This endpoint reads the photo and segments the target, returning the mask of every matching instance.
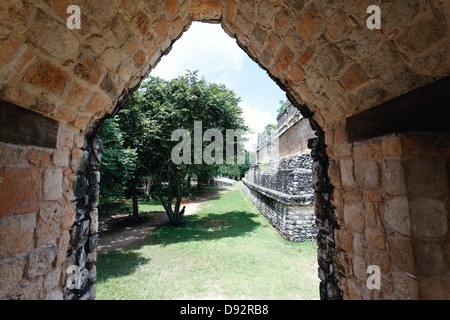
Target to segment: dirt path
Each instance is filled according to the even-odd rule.
[[[166,212],[156,212],[146,216],[148,217],[148,221],[139,224],[133,223],[127,223],[123,221],[127,216],[127,214],[120,214],[112,215],[105,219],[99,221],[99,240],[97,249],[97,253],[102,253],[117,250],[125,249],[140,243],[152,235],[157,228],[165,224],[169,221]],[[182,206],[186,206],[185,215],[190,215],[199,211],[200,204],[216,196],[232,190],[229,188],[225,190],[200,190],[196,200],[186,200],[182,202]]]

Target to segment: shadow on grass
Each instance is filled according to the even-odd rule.
[[[131,251],[112,251],[110,252],[99,254],[96,264],[98,283],[104,282],[110,278],[117,278],[129,275],[135,272],[139,266],[144,265],[148,263],[150,259],[146,258],[142,256],[138,253]]]
[[[96,263],[98,284],[104,282],[111,278],[118,278],[132,274],[142,265],[148,264],[150,259],[143,257],[140,253],[135,251],[143,246],[150,245],[160,245],[165,246],[171,244],[183,242],[202,241],[208,241],[218,239],[242,236],[257,228],[260,224],[254,220],[255,216],[253,213],[244,211],[230,211],[230,212],[218,214],[213,213],[205,214],[199,216],[193,215],[187,217],[187,225],[183,227],[175,227],[167,224],[159,228],[152,237],[138,245],[133,247],[126,251],[118,250],[103,253],[99,255]]]
[[[200,241],[206,241],[225,238],[241,236],[252,231],[260,225],[258,222],[254,221],[254,214],[246,211],[232,211],[222,214],[209,213],[200,216],[194,215],[186,217],[187,225],[183,227],[175,227],[168,224],[161,227],[155,233],[148,244],[156,244],[167,245],[181,242]]]

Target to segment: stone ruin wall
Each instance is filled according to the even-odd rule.
[[[299,110],[288,100],[286,103],[286,108],[283,109],[277,117],[277,129],[268,127],[258,137],[258,143],[256,153],[258,163],[266,163],[275,158],[285,158],[304,153],[311,153],[307,146],[310,138],[316,137],[308,119],[303,117]]]
[[[244,179],[242,187],[245,193],[276,230],[287,240],[295,242],[314,241],[317,234],[317,230],[315,226],[314,201],[312,182],[311,158],[309,154],[305,154],[282,159],[272,159],[266,164],[253,164]]]
[[[297,108],[295,108],[288,100],[287,107],[277,118],[277,126],[279,131],[278,138],[278,150],[280,158],[286,158],[294,155],[307,153],[311,152],[308,146],[308,140],[315,137],[315,134],[311,127],[309,120],[303,117]]]
[[[315,241],[317,234],[313,204],[314,200],[312,182],[312,161],[308,147],[308,140],[315,136],[308,119],[304,118],[296,107],[288,100],[284,108],[277,117],[277,129],[268,127],[258,136],[257,163],[251,166],[243,181],[243,187],[244,192],[277,231],[287,240],[295,242]]]

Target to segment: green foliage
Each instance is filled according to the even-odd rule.
[[[100,199],[100,204],[102,204],[122,198],[128,182],[135,176],[137,155],[136,150],[125,146],[124,143],[123,134],[118,125],[117,119],[107,119],[104,123],[99,136],[103,143],[104,151],[102,154],[102,161],[100,169],[101,178],[100,185],[101,190]]]
[[[191,146],[194,146],[194,121],[202,121],[204,132],[208,129],[219,129],[225,138],[226,129],[238,129],[247,130],[242,115],[242,111],[238,104],[240,100],[234,93],[223,85],[209,83],[203,79],[198,79],[197,72],[190,72],[169,82],[157,77],[150,77],[134,95],[129,107],[118,113],[118,123],[123,133],[124,145],[137,151],[137,170],[141,176],[150,176],[152,184],[151,195],[159,199],[167,212],[171,221],[179,219],[181,197],[192,196],[190,181],[194,174],[204,179],[217,173],[218,165],[186,164],[177,165],[172,162],[171,157],[172,149],[179,143],[171,140],[172,133],[177,129],[185,129],[190,132],[192,141]],[[209,142],[204,142],[203,147],[207,146]],[[174,198],[176,201],[173,209],[172,206]]]
[[[245,152],[245,164],[244,164],[222,165],[218,170],[218,174],[233,179],[239,180],[243,178],[250,168],[252,161],[255,157],[255,152],[251,151],[252,152],[246,151]]]
[[[278,115],[279,114],[284,111],[287,106],[285,102],[285,101],[280,100],[279,102],[280,106],[277,110]]]

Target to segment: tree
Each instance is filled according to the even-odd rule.
[[[160,200],[172,224],[182,224],[184,220],[180,209],[182,197],[192,197],[191,179],[194,174],[200,173],[214,172],[218,168],[213,164],[202,164],[187,163],[175,164],[172,160],[172,151],[179,141],[172,141],[172,134],[178,129],[186,129],[190,134],[190,149],[182,151],[193,155],[192,148],[195,144],[194,125],[195,121],[202,121],[202,134],[209,129],[218,129],[224,137],[227,129],[236,129],[247,130],[242,115],[242,111],[238,104],[240,100],[234,93],[223,85],[209,83],[204,79],[198,79],[197,72],[190,72],[169,82],[157,77],[150,77],[134,95],[129,107],[118,113],[120,129],[125,133],[124,137],[125,145],[136,150],[137,154],[137,170],[141,175],[150,177],[152,186],[150,194]],[[210,143],[202,141],[203,150]]]
[[[133,180],[136,174],[136,168],[137,154],[135,149],[124,146],[124,139],[123,134],[119,127],[117,118],[105,120],[103,124],[102,130],[100,131],[99,136],[103,143],[104,150],[102,154],[102,162],[100,168],[101,179],[100,184],[101,191],[100,198],[100,203],[104,203],[118,199],[124,196],[124,193],[130,180]]]
[[[243,178],[250,168],[250,165],[255,162],[255,152],[246,150],[245,153],[245,163],[243,164],[224,165],[220,166],[218,170],[218,174],[228,177],[228,178],[237,179],[239,180]]]
[[[279,114],[285,110],[287,106],[286,102],[282,100],[279,101],[280,106],[277,110],[278,115]]]

